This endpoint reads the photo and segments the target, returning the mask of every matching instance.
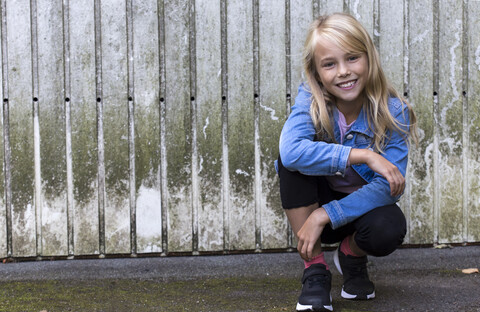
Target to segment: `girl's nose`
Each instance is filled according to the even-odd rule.
[[[346,76],[350,75],[350,71],[349,71],[348,67],[343,64],[339,64],[338,67],[338,71],[337,73],[338,77],[348,77]]]

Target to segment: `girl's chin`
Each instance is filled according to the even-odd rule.
[[[340,103],[352,105],[359,103],[361,103],[360,97],[358,96],[346,97],[340,96],[336,96],[337,102],[338,103]]]

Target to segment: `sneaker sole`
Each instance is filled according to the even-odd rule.
[[[314,309],[312,305],[303,305],[297,302],[296,311],[333,311],[333,309],[332,305],[327,306],[323,306],[323,309]]]
[[[348,293],[344,291],[343,286],[342,287],[341,297],[345,299],[354,300],[367,300],[375,298],[375,291],[372,293],[366,296],[367,297],[360,298],[359,299],[357,295],[353,295]]]

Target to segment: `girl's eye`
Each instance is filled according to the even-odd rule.
[[[331,62],[327,62],[329,63],[325,63],[321,66],[325,68],[329,68],[333,67],[334,64]]]
[[[348,59],[348,61],[354,61],[358,59],[360,57],[358,56],[349,56]]]

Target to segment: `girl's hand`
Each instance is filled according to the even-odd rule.
[[[297,249],[301,257],[306,261],[310,261],[311,258],[315,256],[314,252],[314,248],[326,224],[330,222],[330,220],[324,208],[319,208],[312,212],[303,225],[301,229],[297,232],[298,242]]]
[[[398,168],[389,161],[379,154],[369,150],[365,149],[352,149],[350,155],[349,159],[351,164],[365,163],[375,172],[383,176],[389,182],[392,196],[396,196],[401,195],[405,187],[405,179],[401,173]]]

